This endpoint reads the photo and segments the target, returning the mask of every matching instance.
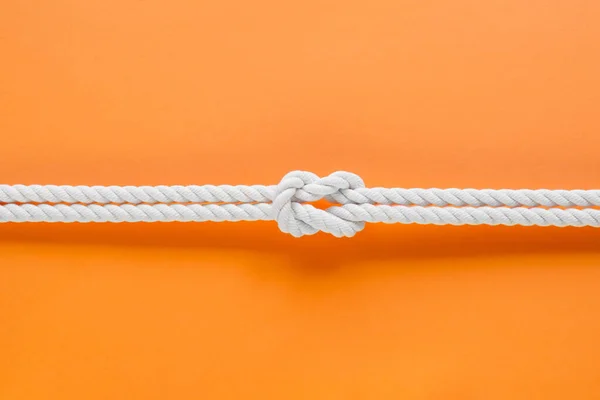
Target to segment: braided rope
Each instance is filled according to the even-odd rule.
[[[179,186],[110,186],[0,185],[0,222],[161,222],[244,221],[275,220],[282,231],[297,237],[323,231],[338,237],[350,237],[363,229],[366,222],[471,225],[577,226],[600,226],[600,201],[600,190],[513,190],[366,188],[361,178],[355,174],[339,171],[322,178],[310,172],[294,171],[284,176],[278,185],[233,186],[229,185]],[[306,203],[326,199],[339,205],[323,210]]]

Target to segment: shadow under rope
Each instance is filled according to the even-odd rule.
[[[294,238],[278,231],[275,222],[205,223],[154,223],[56,224],[44,223],[0,224],[0,243],[21,242],[73,245],[98,245],[225,250],[263,252],[287,256],[292,262],[308,266],[337,266],[350,263],[374,260],[430,259],[435,258],[491,256],[544,253],[551,254],[574,253],[600,253],[600,229],[588,227],[581,228],[484,226],[469,226],[399,225],[369,224],[353,238],[336,238],[323,233],[303,238]]]

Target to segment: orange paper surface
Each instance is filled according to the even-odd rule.
[[[276,184],[289,170],[302,169],[325,175],[338,169],[358,173],[368,186],[585,189],[600,188],[600,24],[600,3],[589,1],[303,1],[56,1],[0,3],[0,182],[10,184]],[[5,224],[0,227],[0,399],[267,399],[597,399],[600,395],[600,231],[589,228],[461,227],[370,225],[354,238],[341,240],[322,234],[297,240],[279,232],[274,222],[224,224]]]

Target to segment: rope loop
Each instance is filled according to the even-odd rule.
[[[276,187],[272,203],[273,218],[278,224],[281,231],[297,237],[314,234],[320,231],[326,232],[338,237],[350,237],[364,228],[364,221],[351,221],[335,215],[326,210],[321,210],[309,204],[301,204],[305,202],[313,202],[325,198],[330,201],[343,203],[344,191],[365,187],[364,183],[358,175],[352,173],[340,171],[331,174],[321,179],[313,173],[304,171],[294,171],[285,175]]]

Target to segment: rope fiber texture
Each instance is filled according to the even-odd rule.
[[[600,227],[600,190],[582,190],[438,189],[366,188],[362,179],[356,174],[339,171],[322,178],[310,172],[296,171],[286,174],[278,185],[139,186],[106,186],[0,185],[0,222],[161,222],[244,221],[275,220],[282,231],[298,237],[323,231],[338,237],[350,237],[362,230],[367,222],[435,224],[440,225],[485,225],[591,226]],[[325,209],[316,208],[309,203],[324,199],[335,205]]]

